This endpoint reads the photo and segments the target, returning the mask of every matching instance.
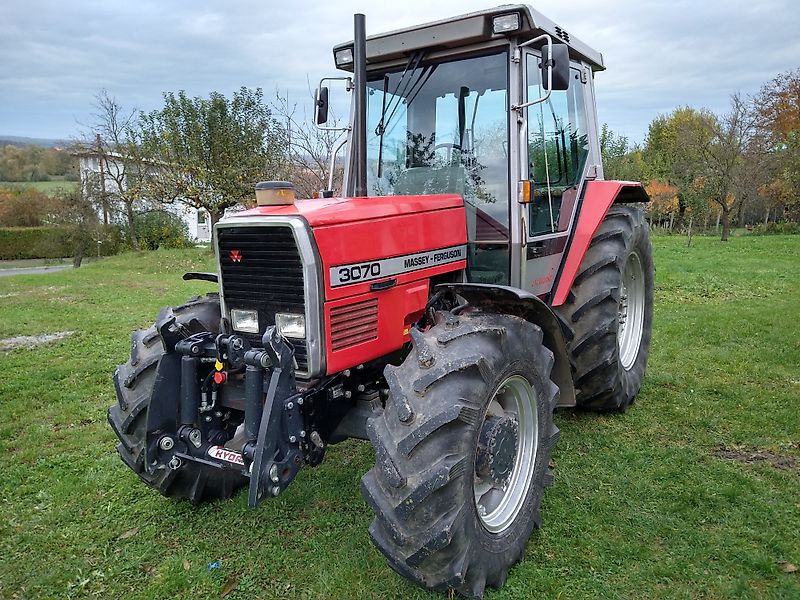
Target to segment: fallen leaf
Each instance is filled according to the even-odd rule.
[[[118,539],[120,540],[124,540],[129,538],[132,537],[138,533],[139,529],[137,528],[133,528],[126,531],[119,535]]]
[[[236,587],[238,583],[236,576],[231,576],[228,580],[221,593],[221,598],[225,597],[233,591]]]
[[[188,560],[184,559],[183,562],[183,566],[184,570],[190,570],[190,564]]]
[[[778,564],[782,571],[787,574],[796,572],[799,568],[797,566],[787,561],[779,561]]]

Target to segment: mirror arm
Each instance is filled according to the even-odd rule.
[[[347,142],[348,136],[345,136],[332,150],[330,163],[329,170],[329,174],[328,185],[327,189],[331,191],[333,190],[333,186],[335,162],[336,157],[339,151],[346,142]],[[348,126],[347,130],[351,129]]]
[[[527,41],[517,46],[515,50],[515,58],[519,61],[522,55],[522,48],[533,44],[540,41],[546,41],[548,50],[547,53],[551,63],[547,65],[548,79],[547,93],[538,99],[517,105],[512,105],[511,109],[521,113],[523,109],[545,101],[549,99],[552,92],[552,75],[553,71],[552,50],[552,37],[548,34],[544,34]]]

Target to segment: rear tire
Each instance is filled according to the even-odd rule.
[[[131,342],[131,359],[115,370],[113,377],[118,403],[108,409],[108,421],[120,441],[117,447],[117,452],[124,463],[137,474],[142,481],[165,496],[186,499],[196,503],[208,500],[228,498],[239,488],[248,483],[246,478],[230,470],[218,469],[192,462],[186,463],[178,470],[163,468],[150,474],[144,466],[147,410],[150,405],[157,367],[164,350],[158,330],[154,327],[133,332]],[[218,294],[210,294],[204,297],[193,298],[183,305],[169,310],[175,316],[177,324],[183,327],[186,335],[207,331],[217,332],[219,328],[220,310]]]
[[[578,406],[597,411],[623,411],[633,402],[641,387],[649,352],[652,324],[654,267],[648,228],[640,208],[629,205],[612,205],[594,236],[574,282],[567,302],[554,309],[561,321],[571,362]]]
[[[518,317],[474,312],[457,316],[439,312],[439,323],[424,333],[412,329],[413,349],[401,366],[385,368],[389,396],[383,413],[370,419],[367,428],[376,453],[376,464],[362,479],[362,494],[376,513],[369,534],[394,570],[423,587],[441,591],[455,590],[466,596],[482,597],[485,586],[502,587],[510,567],[519,561],[534,527],[540,525],[539,509],[544,487],[553,477],[548,471],[550,451],[559,437],[552,418],[559,390],[549,377],[555,358],[542,342],[542,330],[537,326]],[[479,442],[487,449],[487,431],[505,431],[492,436],[491,454],[477,452]],[[505,425],[492,430],[500,420]]]

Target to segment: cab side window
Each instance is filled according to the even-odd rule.
[[[533,199],[530,204],[529,225],[529,237],[566,231],[569,227],[588,153],[588,140],[583,86],[579,70],[574,68],[570,70],[570,88],[565,91],[553,91],[548,100],[528,107],[528,147],[529,177],[532,182]],[[537,99],[545,94],[541,81],[540,58],[530,53],[527,60],[528,99]]]

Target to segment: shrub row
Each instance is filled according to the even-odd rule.
[[[44,258],[58,258],[71,257],[74,253],[71,238],[64,227],[9,227],[0,229],[0,260],[10,260]],[[117,226],[109,225],[102,228],[100,234],[99,254],[106,256],[118,252],[122,243],[121,232]],[[94,255],[99,251],[96,246],[85,250],[85,254]]]
[[[770,222],[767,224],[760,223],[754,226],[751,233],[757,235],[784,234],[800,234],[800,223],[788,221],[784,222]]]
[[[8,260],[42,258],[61,258],[69,255],[70,251],[64,250],[58,241],[62,236],[59,228],[51,227],[9,227],[0,229],[0,260]]]

